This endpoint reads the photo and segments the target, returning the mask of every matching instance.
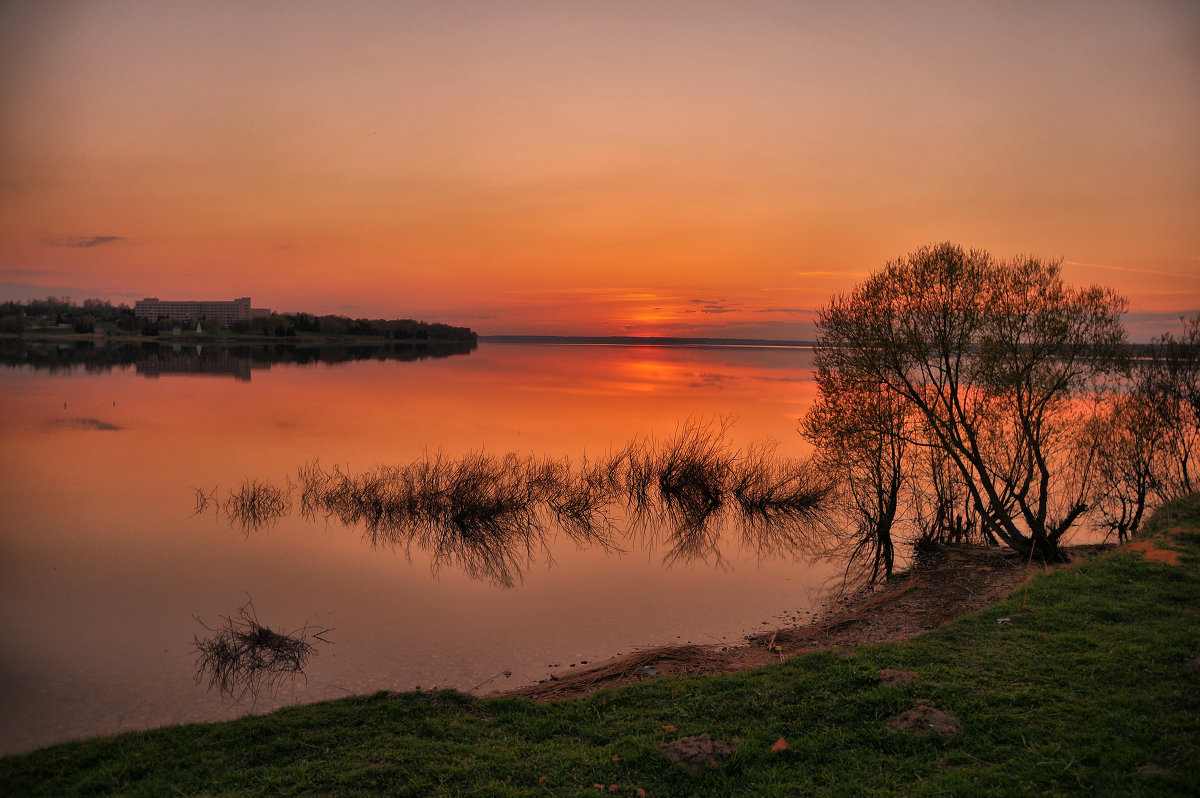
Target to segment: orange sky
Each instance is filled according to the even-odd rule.
[[[812,311],[888,260],[932,241],[949,240],[1004,256],[1025,252],[1063,258],[1068,281],[1112,284],[1131,298],[1134,336],[1159,332],[1200,307],[1200,7],[1194,2],[977,3],[679,2],[118,2],[0,4],[0,298],[64,295],[118,300],[253,297],[255,306],[365,316],[414,317],[469,325],[483,333],[653,334],[810,338]]]

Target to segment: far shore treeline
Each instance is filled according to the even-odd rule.
[[[184,324],[164,318],[154,321],[136,317],[133,308],[125,304],[113,305],[107,301],[88,299],[77,305],[68,298],[50,297],[23,302],[9,301],[0,304],[0,334],[31,336],[46,334],[98,334],[155,337],[179,327],[194,331],[197,323],[208,337],[295,337],[380,338],[385,340],[475,342],[478,334],[470,328],[410,319],[372,319],[302,313],[273,313],[245,322],[225,325],[217,318],[193,319]]]

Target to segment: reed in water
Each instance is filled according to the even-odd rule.
[[[370,545],[429,553],[434,571],[449,564],[474,577],[510,587],[538,553],[548,553],[555,536],[563,533],[577,545],[619,550],[623,535],[666,546],[666,562],[718,557],[722,529],[731,524],[740,528],[743,543],[763,555],[799,551],[809,544],[833,486],[805,461],[777,456],[775,445],[766,441],[741,450],[729,441],[730,422],[687,421],[667,439],[638,438],[597,458],[570,459],[477,451],[453,458],[438,451],[405,464],[356,473],[336,465],[327,469],[316,460],[298,467],[299,514],[312,521],[319,517],[359,529]],[[223,503],[228,517],[248,530],[256,529],[291,507],[292,484],[284,491],[258,481],[249,481]]]

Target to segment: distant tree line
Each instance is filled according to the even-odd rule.
[[[9,301],[0,303],[0,333],[19,334],[38,327],[59,327],[65,325],[76,333],[94,333],[98,324],[106,324],[128,332],[141,332],[142,321],[135,316],[132,307],[124,304],[114,305],[106,301],[91,299],[84,300],[82,304],[73,303],[69,297],[50,296],[44,299],[36,299],[23,302]]]
[[[1141,347],[1128,345],[1122,319],[1128,303],[1109,288],[1074,288],[1062,282],[1059,263],[1027,256],[1001,262],[986,253],[946,243],[923,248],[891,263],[820,311],[816,354],[818,399],[802,421],[802,432],[813,445],[822,471],[835,477],[840,510],[832,526],[852,560],[864,564],[870,579],[891,574],[897,544],[975,543],[1006,547],[1050,561],[1061,559],[1064,538],[1087,520],[1122,541],[1134,534],[1151,506],[1200,488],[1196,457],[1200,436],[1200,316],[1184,319],[1181,335],[1166,334]]]
[[[0,333],[21,334],[37,328],[66,327],[77,333],[86,334],[96,332],[99,324],[133,334],[156,336],[177,326],[195,327],[199,323],[205,332],[214,334],[227,326],[230,332],[280,337],[310,334],[351,337],[376,337],[392,340],[419,342],[423,341],[476,342],[477,334],[469,328],[409,319],[371,319],[301,313],[276,313],[225,326],[218,318],[192,319],[183,323],[165,318],[150,320],[136,317],[132,307],[125,304],[113,305],[107,301],[89,299],[80,304],[73,303],[69,297],[50,296],[45,299],[0,303]]]
[[[305,313],[277,313],[251,320],[248,329],[253,332],[282,337],[288,337],[300,334],[317,334],[352,337],[381,337],[386,339],[419,341],[428,340],[471,342],[477,341],[477,334],[469,328],[407,319],[378,319],[352,318],[336,315],[316,315]]]

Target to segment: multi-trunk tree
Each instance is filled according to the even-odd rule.
[[[851,453],[850,493],[874,492],[866,505],[856,499],[863,535],[890,542],[890,526],[902,518],[914,524],[978,524],[979,537],[1048,559],[1060,559],[1059,543],[1090,505],[1096,440],[1088,423],[1099,411],[1098,400],[1126,370],[1128,356],[1122,319],[1126,301],[1106,287],[1073,288],[1061,280],[1059,263],[1031,257],[998,260],[986,253],[945,243],[926,247],[892,262],[820,311],[817,356],[819,401],[805,422],[808,435],[827,456]],[[901,506],[905,481],[924,499]],[[925,453],[923,460],[900,450]]]

